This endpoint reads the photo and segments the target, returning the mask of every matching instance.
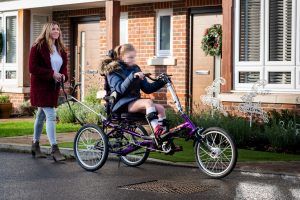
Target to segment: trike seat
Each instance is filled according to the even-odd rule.
[[[144,113],[132,113],[126,112],[128,113],[113,113],[113,118],[118,118],[125,119],[133,121],[144,121],[146,120],[145,115]]]

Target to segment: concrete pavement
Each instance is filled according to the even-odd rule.
[[[273,174],[282,175],[286,175],[299,176],[300,178],[300,161],[277,161],[271,162],[238,162],[235,169],[237,171]],[[22,152],[29,153],[31,146],[30,146],[32,139],[32,135],[28,136],[22,136],[14,137],[0,138],[0,151]],[[166,161],[148,158],[147,162],[152,162],[152,163],[168,165],[188,167],[197,168],[197,164],[192,162],[190,163],[177,163]],[[76,133],[57,133],[57,139],[58,143],[68,142],[72,142]],[[74,155],[72,149],[65,148],[61,148],[62,152],[68,157],[73,157]],[[41,140],[42,145],[48,144],[48,140],[46,135],[42,135]],[[43,145],[42,150],[46,153],[50,153],[50,147],[44,146]]]
[[[102,168],[95,172],[88,172],[82,169],[76,162],[70,161],[62,163],[55,163],[51,160],[43,159],[32,159],[30,155],[26,154],[0,152],[0,200],[17,200],[22,199],[26,200],[55,199],[73,200],[90,199],[113,200],[151,200],[155,199],[164,200],[175,200],[179,199],[192,200],[197,200],[201,199],[210,200],[223,200],[232,199],[243,200],[254,199],[277,200],[287,200],[300,199],[300,177],[282,175],[262,174],[235,171],[228,176],[222,179],[211,179],[200,173],[198,169],[188,167],[164,166],[146,163],[137,168],[127,167],[122,165],[118,168],[118,162],[112,161],[108,161]]]

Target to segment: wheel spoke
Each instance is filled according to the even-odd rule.
[[[76,144],[74,146],[76,149],[76,159],[81,163],[84,168],[89,169],[97,168],[102,162],[104,153],[106,147],[105,146],[103,135],[95,128],[91,126],[88,126],[82,130],[78,133],[77,134]]]
[[[230,166],[232,166],[232,162],[235,162],[235,159],[232,159],[234,155],[232,154],[234,146],[229,139],[227,135],[219,131],[207,131],[207,133],[204,133],[204,141],[197,144],[197,154],[196,158],[199,165],[203,171],[210,175],[215,176],[221,176],[228,171]]]
[[[126,155],[121,157],[123,162],[127,165],[132,166],[137,166],[143,163],[147,158],[149,154],[149,150],[148,150],[145,148],[138,145],[138,143],[144,141],[141,137],[137,137],[127,133],[124,133],[124,137],[126,138],[129,143],[127,146],[127,147],[131,146],[137,149],[134,151]],[[137,128],[136,126],[135,132],[142,136],[147,135],[148,135],[147,133],[143,128],[138,126]]]

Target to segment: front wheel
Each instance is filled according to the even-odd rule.
[[[207,128],[202,134],[201,132],[202,139],[196,142],[195,147],[195,153],[196,161],[200,169],[207,175],[213,178],[222,178],[226,176],[231,173],[234,168],[236,164],[237,158],[237,150],[235,144],[232,139],[226,131],[222,129],[218,128]]]
[[[96,125],[92,124],[87,124],[80,128],[80,129],[77,133],[74,140],[74,154],[77,161],[81,167],[88,171],[94,171],[99,169],[103,166],[107,159],[109,150],[108,147],[108,140],[106,136],[102,130]]]

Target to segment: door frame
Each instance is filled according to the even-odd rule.
[[[188,113],[191,113],[192,109],[193,96],[192,92],[193,82],[193,29],[194,17],[195,15],[206,14],[223,14],[222,11],[222,5],[219,5],[215,6],[210,6],[191,8],[189,10],[189,55],[189,72],[188,76],[189,81],[188,88]]]
[[[72,85],[72,82],[76,83],[75,70],[75,45],[77,38],[78,24],[85,24],[99,22],[100,24],[101,17],[97,15],[92,15],[90,16],[72,17],[70,19],[70,74],[70,82]],[[81,86],[80,87],[81,89]],[[77,96],[77,93],[76,94]]]

